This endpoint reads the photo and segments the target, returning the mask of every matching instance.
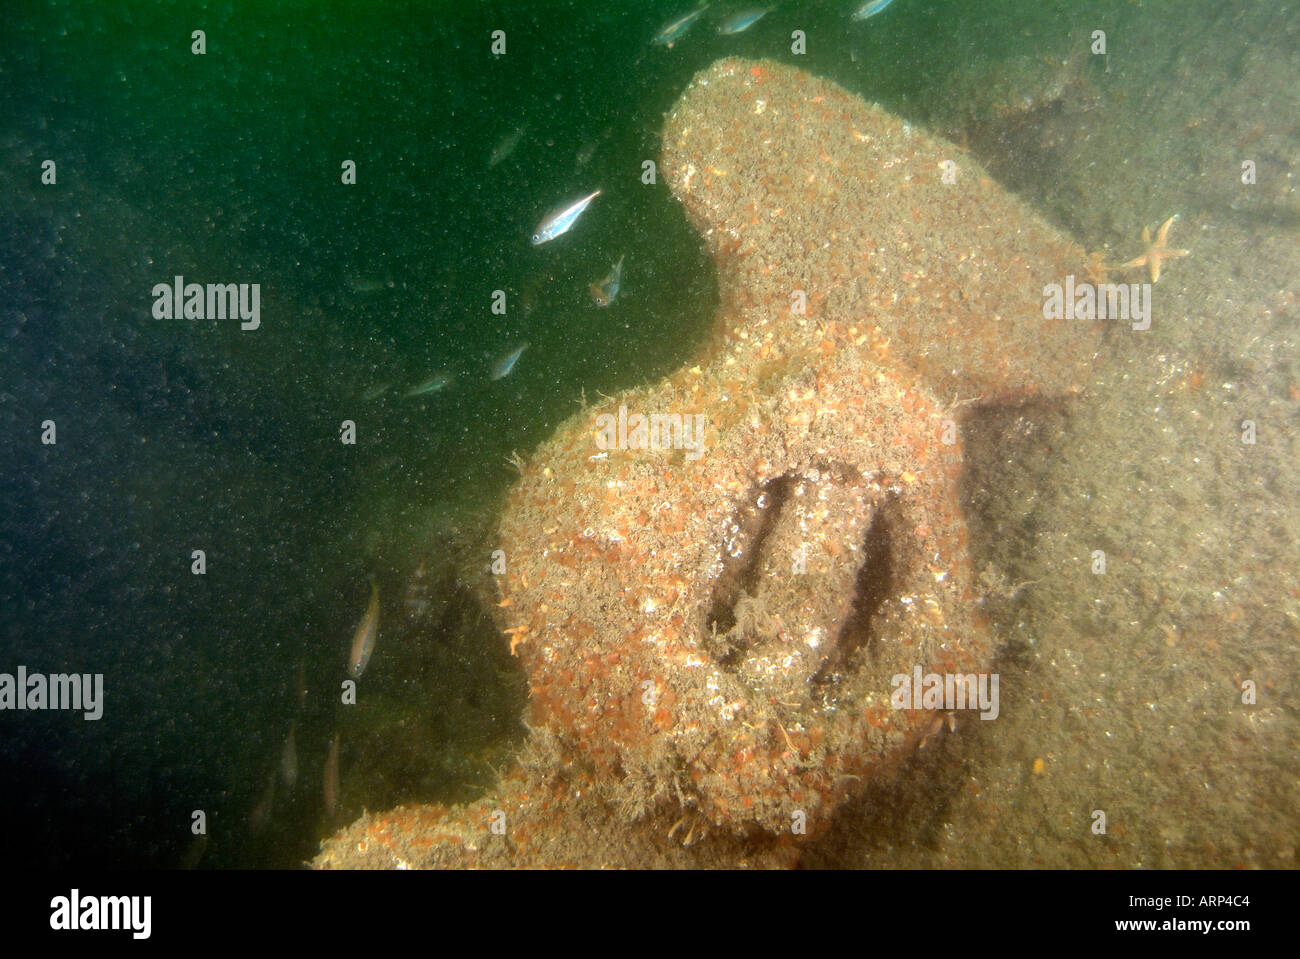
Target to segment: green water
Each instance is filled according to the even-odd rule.
[[[648,45],[656,29],[687,3],[75,3],[8,3],[0,54],[0,195],[4,467],[1,649],[7,662],[105,673],[114,708],[92,729],[41,717],[0,746],[0,772],[24,786],[5,795],[33,861],[173,866],[185,855],[189,811],[204,808],[218,825],[205,865],[294,864],[310,856],[321,831],[319,780],[338,712],[329,700],[372,574],[381,578],[396,612],[403,583],[422,554],[421,534],[488,511],[514,476],[504,458],[533,448],[587,396],[631,386],[676,369],[701,343],[717,303],[716,281],[702,243],[661,181],[643,183],[644,163],[657,160],[661,119],[694,73],[722,55],[772,56],[830,78],[910,118],[940,127],[963,114],[950,77],[1015,76],[1003,67],[1057,54],[1067,30],[1059,7],[1026,0],[956,17],[969,4],[899,0],[871,22],[846,27],[847,3],[789,4],[735,38],[698,28],[670,50]],[[434,740],[455,720],[455,703],[429,711],[397,670],[376,665],[375,697],[344,755],[355,775],[344,787],[346,807],[471,796],[487,763],[443,749],[438,770],[396,775],[365,752],[377,728],[409,720]],[[151,289],[179,274],[188,281],[261,284],[261,328],[243,332],[236,321],[154,320]],[[246,827],[295,714],[302,781],[263,831]],[[540,248],[527,239],[546,210],[598,188],[603,192],[570,233]],[[495,693],[474,741],[508,744],[518,731],[510,692]],[[1089,16],[1114,28],[1155,13],[1118,0],[1090,6]],[[587,289],[626,256],[621,299],[600,310]],[[452,386],[419,399],[399,396],[440,369],[455,372]],[[492,361],[523,341],[530,345],[509,378],[488,380]],[[509,662],[463,669],[509,688]],[[313,704],[299,715],[293,676],[303,662]],[[494,146],[526,123],[514,153],[490,167]],[[45,418],[58,422],[57,448],[31,441]],[[1047,174],[1017,184],[1042,197],[1059,188]],[[419,748],[392,764],[406,773],[431,759]],[[191,576],[192,549],[207,552],[208,574]],[[793,28],[808,33],[808,53],[790,52]],[[57,163],[57,184],[41,186],[41,162]],[[447,628],[473,636],[483,625],[453,618]],[[343,421],[356,423],[357,443],[339,442]],[[491,53],[492,31],[505,30],[505,55]],[[359,397],[380,382],[393,387],[371,402]],[[192,31],[205,31],[206,53],[192,52]],[[356,184],[342,183],[344,162],[355,162]],[[1071,226],[1064,201],[1047,214]]]

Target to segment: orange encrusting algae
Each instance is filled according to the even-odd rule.
[[[503,511],[499,539],[509,567],[498,579],[502,622],[530,677],[530,724],[547,742],[549,763],[529,764],[505,777],[499,801],[527,837],[490,864],[648,864],[635,857],[670,830],[689,844],[708,831],[716,844],[747,835],[747,862],[765,847],[774,865],[790,862],[792,825],[823,829],[842,800],[918,745],[934,723],[931,712],[890,708],[891,678],[897,674],[989,671],[993,647],[979,613],[958,494],[963,452],[955,423],[971,405],[1070,393],[1082,386],[1098,336],[1093,325],[1043,319],[1041,291],[1086,258],[955,149],[825,81],[776,63],[727,59],[698,74],[666,121],[662,169],[717,262],[722,304],[708,347],[687,369],[575,415],[535,452]],[[705,415],[704,450],[599,448],[596,417],[622,408],[646,415]],[[564,845],[574,823],[595,817],[616,825],[625,838],[579,849]],[[443,832],[483,837],[481,803],[445,813]],[[441,839],[419,864],[482,863]],[[543,814],[536,796],[552,795]]]

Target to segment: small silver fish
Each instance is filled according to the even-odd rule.
[[[590,141],[580,148],[575,158],[575,172],[581,172],[590,163],[599,145],[599,141]]]
[[[493,149],[489,158],[489,167],[494,167],[512,154],[522,140],[527,130],[528,124],[524,123],[501,138]]]
[[[209,834],[205,831],[193,839],[189,845],[179,864],[180,870],[191,870],[196,868],[202,859],[207,847]]]
[[[347,279],[349,288],[355,293],[368,294],[391,290],[396,287],[396,283],[389,277],[364,276],[355,274],[350,274]]]
[[[419,385],[413,387],[404,393],[404,398],[411,398],[439,391],[450,385],[454,379],[454,373],[447,371],[440,371]]]
[[[387,382],[381,382],[371,386],[358,395],[359,400],[363,402],[370,402],[382,396],[391,389],[391,384]]]
[[[589,291],[596,304],[601,307],[609,306],[616,298],[619,292],[621,284],[621,275],[625,257],[621,256],[618,262],[604,279],[590,285]]]
[[[581,173],[591,162],[600,148],[613,137],[613,128],[606,128],[599,135],[585,143],[578,151],[575,157],[575,173]]]
[[[751,27],[773,9],[772,7],[764,7],[760,8],[752,8],[734,13],[725,18],[718,26],[717,31],[719,35],[731,35],[743,32]]]
[[[866,0],[854,13],[851,18],[853,20],[864,20],[883,12],[894,0]]]
[[[379,595],[376,582],[371,581],[371,596],[368,607],[355,633],[351,649],[348,673],[355,679],[360,679],[373,653],[378,633],[379,615]]]
[[[328,818],[332,819],[336,811],[339,792],[339,759],[340,733],[336,730],[334,734],[324,773],[323,784],[323,793],[326,814]]]
[[[510,374],[523,352],[528,348],[529,344],[525,342],[495,362],[491,371],[490,380],[496,381]]]
[[[601,191],[597,190],[587,196],[565,207],[556,210],[547,215],[539,225],[531,238],[532,245],[539,245],[549,241],[565,233],[572,227],[579,216]]]
[[[295,738],[296,728],[296,719],[290,722],[289,731],[283,747],[280,766],[280,781],[288,790],[292,790],[296,784],[298,773],[298,763]]]
[[[270,772],[266,788],[259,801],[250,814],[249,821],[250,829],[254,832],[260,832],[267,824],[273,810],[277,780],[277,770],[273,768]]]
[[[415,622],[423,618],[430,606],[430,584],[428,580],[426,561],[422,560],[412,575],[407,585],[403,604],[406,616],[408,622]]]
[[[682,37],[693,24],[708,8],[710,4],[706,3],[698,8],[680,16],[664,24],[651,41],[652,45],[666,46],[671,48],[676,41]]]

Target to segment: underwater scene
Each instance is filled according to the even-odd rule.
[[[1300,837],[1300,311],[1300,16],[1294,4],[1213,0],[615,0],[129,3],[12,0],[0,39],[0,796],[11,864],[39,869],[773,868],[1292,869]]]

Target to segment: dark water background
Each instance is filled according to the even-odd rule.
[[[319,786],[332,714],[316,695],[299,724],[300,797],[259,834],[246,825],[296,708],[294,673],[303,662],[313,694],[338,679],[348,638],[364,603],[377,532],[411,511],[489,504],[512,478],[502,458],[530,448],[572,411],[580,392],[612,391],[675,369],[701,340],[717,300],[711,265],[665,186],[640,183],[642,161],[657,158],[661,119],[694,73],[722,55],[769,56],[821,73],[921,123],[934,108],[932,79],[974,45],[991,60],[1036,49],[1029,23],[1038,0],[991,4],[977,37],[952,38],[944,30],[961,1],[902,0],[866,24],[849,24],[853,2],[786,4],[742,36],[718,37],[707,22],[670,50],[647,43],[661,24],[690,6],[681,0],[647,3],[38,3],[8,2],[0,45],[0,493],[0,669],[105,674],[105,718],[93,723],[65,713],[0,714],[0,800],[11,864],[175,866],[186,856],[191,810],[206,809],[214,838],[203,865],[292,865],[311,856],[320,830]],[[261,283],[262,328],[242,333],[236,321],[153,320],[151,287],[180,273],[189,281]],[[547,208],[600,187],[604,191],[571,234],[537,249],[526,239]],[[375,382],[407,387],[444,367],[458,373],[454,387],[423,400],[357,400]],[[607,311],[594,308],[586,289],[625,254],[624,298]],[[491,360],[523,340],[531,344],[510,378],[488,383]],[[517,151],[489,169],[493,145],[526,121]],[[337,436],[343,418],[358,421],[360,443],[344,447]],[[808,31],[809,54],[790,54],[791,28]],[[57,161],[58,186],[40,186],[40,163]],[[357,186],[339,185],[342,160],[357,161]],[[489,54],[491,30],[507,31],[507,55]],[[190,551],[206,550],[208,574],[190,575]],[[38,443],[43,420],[57,422],[58,445]],[[207,55],[191,55],[191,30],[206,30]],[[1129,14],[1119,1],[1093,5],[1099,17]],[[509,294],[506,316],[489,311],[494,289]]]

